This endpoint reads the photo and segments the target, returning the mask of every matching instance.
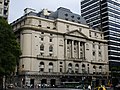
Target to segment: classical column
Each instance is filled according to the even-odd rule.
[[[65,39],[65,58],[67,58],[67,39]]]
[[[78,58],[80,58],[80,42],[78,42]]]
[[[74,58],[74,41],[72,39],[72,58]]]
[[[83,56],[84,58],[83,59],[85,60],[85,43],[83,43]]]

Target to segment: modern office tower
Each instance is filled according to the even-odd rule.
[[[109,67],[108,59],[107,40],[104,40],[103,32],[94,30],[90,28],[89,27],[86,23],[85,21],[80,15],[73,13],[68,9],[61,7],[60,6],[55,12],[44,9],[36,14],[35,10],[29,8],[25,9],[25,12],[23,16],[19,18],[11,24],[19,42],[20,42],[20,46],[22,51],[22,55],[20,56],[20,60],[18,72],[19,80],[17,79],[18,83],[21,85],[28,86],[32,85],[33,86],[38,86],[38,85],[54,87],[56,85],[66,85],[63,87],[75,87],[75,85],[82,84],[84,81],[84,84],[90,84],[93,79],[94,82],[94,79],[98,78],[104,81],[104,80],[108,78],[108,71],[109,73],[108,65]],[[94,36],[97,35],[97,37]]]
[[[119,70],[120,72],[120,66],[119,68],[120,64],[120,2],[117,0],[82,0],[81,3],[81,15],[85,18],[87,22],[91,27],[95,29],[98,28],[97,30],[101,30],[103,31],[105,36],[104,38],[108,40],[108,54],[110,66],[110,70],[111,69],[117,70],[115,69]],[[116,69],[114,67],[118,67]],[[96,36],[97,38],[97,35]]]
[[[8,18],[9,5],[9,0],[0,0],[0,17],[2,17],[7,20]]]

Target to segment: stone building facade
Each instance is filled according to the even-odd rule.
[[[64,83],[75,83],[85,81],[91,82],[93,80],[97,80],[97,78],[101,78],[104,79],[108,78],[109,69],[108,66],[109,66],[108,59],[107,42],[108,41],[104,40],[103,32],[91,29],[87,25],[85,21],[81,16],[71,12],[69,9],[64,8],[60,7],[55,12],[44,9],[41,12],[37,13],[31,11],[27,13],[12,23],[11,24],[19,42],[20,42],[20,46],[22,51],[22,55],[20,57],[20,61],[18,71],[19,80],[18,80],[20,84],[24,85],[28,85],[32,84],[34,86],[38,84],[46,84],[50,86],[63,84]]]
[[[0,17],[2,17],[6,19],[7,21],[8,17],[9,5],[9,0],[0,0]]]

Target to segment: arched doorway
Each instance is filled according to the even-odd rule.
[[[50,81],[50,85],[53,87],[55,87],[56,83],[56,80],[55,79],[51,79]]]
[[[41,82],[41,86],[43,84],[47,84],[47,80],[46,79],[42,79]]]

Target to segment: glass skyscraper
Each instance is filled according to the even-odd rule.
[[[108,40],[108,56],[110,67],[111,70],[112,68],[117,67],[117,69],[115,69],[120,71],[120,1],[116,0],[82,0],[81,3],[81,14],[86,20],[87,24],[91,26],[93,28],[97,30],[102,30],[104,32],[105,38],[106,39]]]

